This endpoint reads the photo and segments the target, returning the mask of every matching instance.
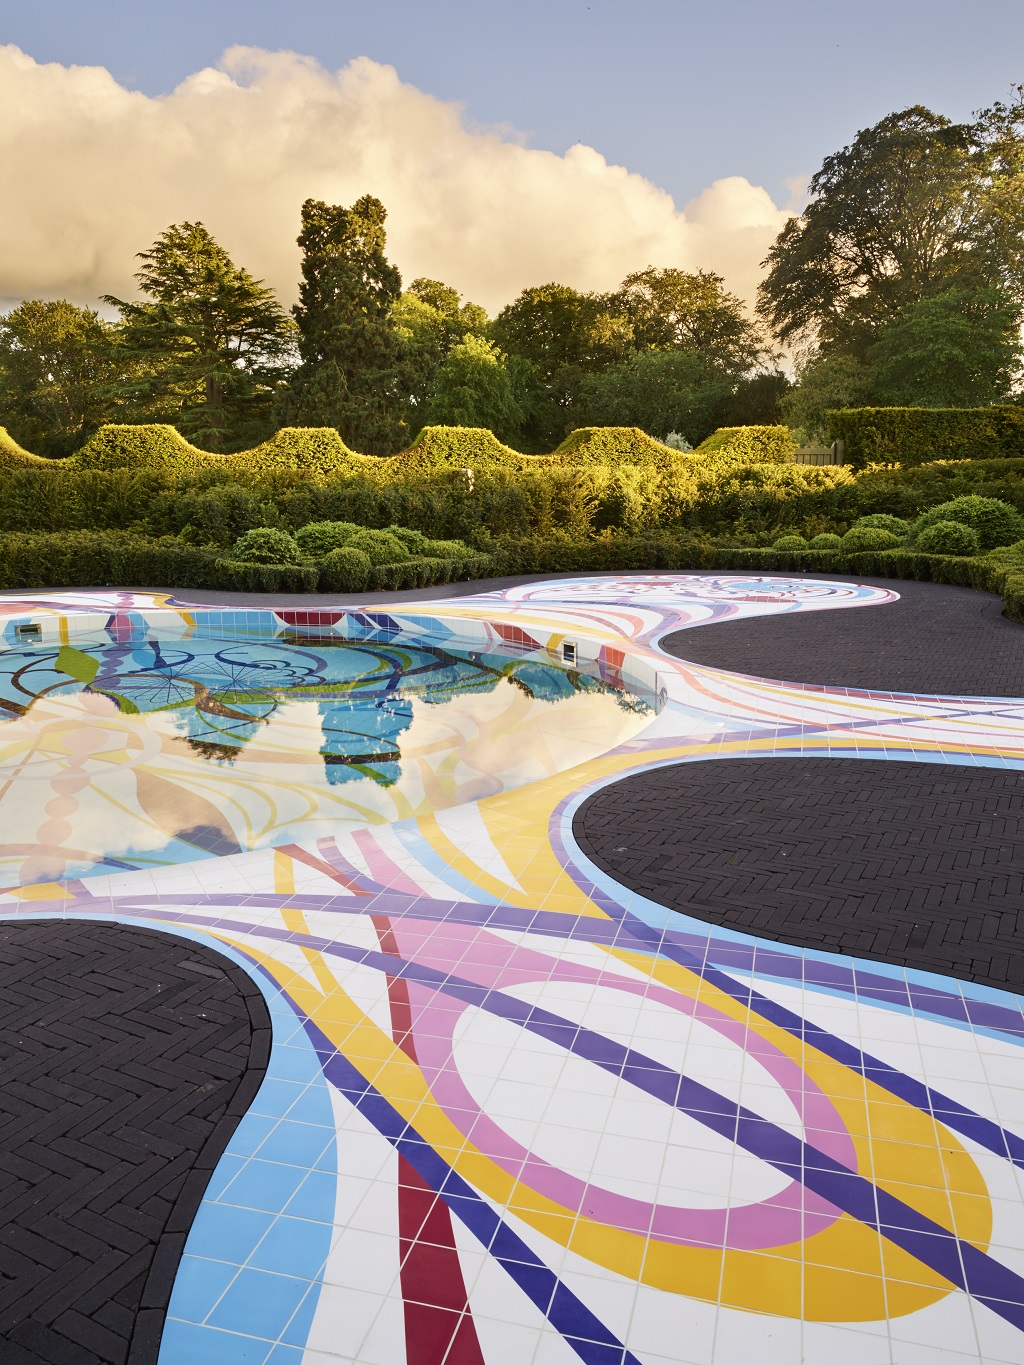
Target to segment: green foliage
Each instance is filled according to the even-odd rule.
[[[5,427],[0,426],[0,479],[5,479],[12,474],[28,469],[39,470],[56,468],[49,461],[22,448]]]
[[[724,406],[720,420],[726,426],[768,425],[773,426],[787,424],[791,426],[800,424],[790,421],[785,410],[793,385],[789,378],[780,371],[765,370],[739,379],[731,396]]]
[[[294,538],[302,555],[308,559],[319,560],[337,550],[348,545],[352,537],[365,528],[353,522],[325,521],[309,522],[297,530]]]
[[[791,427],[801,429],[810,440],[828,444],[835,438],[829,434],[829,415],[836,410],[858,408],[871,401],[873,393],[873,377],[871,369],[865,362],[853,356],[842,354],[823,354],[816,352],[802,358],[796,369],[797,384],[782,400],[784,419]]]
[[[435,373],[427,400],[425,415],[428,424],[454,427],[489,428],[500,441],[517,441],[522,429],[525,414],[516,392],[515,381],[504,356],[495,343],[467,332],[459,344],[452,346]]]
[[[125,532],[80,530],[55,533],[0,533],[0,588],[53,588],[117,586],[165,588],[219,587],[228,585],[217,568],[216,551],[185,545],[173,538],[151,539]]]
[[[307,593],[317,591],[318,571],[315,566],[292,564],[272,564],[238,560],[230,557],[216,559],[213,578],[217,580],[203,586],[222,586],[238,591],[272,593]]]
[[[977,533],[981,549],[986,550],[1013,543],[1024,535],[1024,520],[1014,506],[999,499],[972,495],[966,495],[935,506],[918,518],[910,532],[915,544],[926,527],[942,521],[956,522],[972,528]]]
[[[768,273],[759,290],[758,311],[783,342],[815,334],[827,354],[840,353],[864,357],[884,323],[893,321],[919,301],[953,287],[975,288],[998,283],[1013,264],[1020,238],[1020,209],[997,209],[993,188],[1001,179],[993,132],[983,117],[971,125],[956,125],[920,106],[892,114],[858,134],[852,145],[826,158],[810,184],[810,203],[802,218],[791,218],[768,255]]]
[[[844,553],[855,553],[860,551],[881,550],[895,548],[900,542],[900,536],[880,527],[864,526],[857,524],[842,537],[842,548]]]
[[[367,556],[372,566],[395,563],[410,558],[408,549],[397,537],[383,530],[361,529],[347,541],[349,547],[360,551]]]
[[[371,579],[372,571],[370,556],[349,544],[330,550],[319,563],[319,588],[325,592],[357,592],[366,589]]]
[[[394,536],[404,545],[411,555],[423,555],[427,553],[425,548],[428,543],[428,539],[421,531],[408,527],[392,524],[384,528],[388,533]]]
[[[854,524],[854,529],[871,528],[886,530],[899,538],[905,537],[910,531],[910,523],[905,519],[884,513],[872,513],[857,518]]]
[[[79,308],[66,301],[29,300],[0,317],[0,415],[18,441],[25,441],[49,457],[70,455],[112,412],[114,382],[125,374],[129,364],[118,346],[115,330],[91,310]],[[0,461],[8,453],[0,440]]]
[[[806,548],[808,543],[804,536],[793,534],[788,534],[780,537],[773,542],[773,548],[779,550],[802,550]]]
[[[937,408],[978,407],[1006,400],[1022,364],[1022,345],[1019,310],[1001,290],[952,288],[933,296],[922,297],[880,328],[870,359],[875,401],[884,405],[912,405]]]
[[[378,199],[366,194],[349,209],[308,198],[302,206],[302,227],[298,240],[302,253],[300,300],[295,308],[300,364],[278,406],[279,417],[296,426],[335,427],[347,443],[375,454],[389,453],[403,445],[403,344],[391,313],[401,294],[401,275],[386,259],[386,210]]]
[[[245,447],[272,429],[271,402],[275,385],[283,379],[294,330],[270,289],[234,263],[200,222],[188,222],[168,227],[149,250],[138,255],[142,265],[135,278],[145,298],[141,304],[105,297],[122,315],[119,343],[135,368],[117,387],[118,401],[140,416],[167,416],[190,439],[220,451]]]
[[[233,484],[222,484],[201,492],[188,491],[159,494],[149,507],[146,522],[147,529],[154,534],[177,533],[186,541],[197,544],[213,544],[226,548],[247,532],[255,528],[278,526],[280,516],[277,507],[272,501],[264,501],[252,490]]]
[[[922,553],[950,555],[973,555],[979,552],[979,535],[971,526],[952,520],[938,520],[930,523],[915,537],[914,548]]]
[[[504,445],[488,430],[481,428],[429,426],[423,428],[410,448],[386,461],[386,476],[396,478],[425,477],[435,472],[450,471],[507,470],[511,472],[518,470],[531,459]]]
[[[833,533],[822,533],[807,540],[807,548],[814,550],[839,550],[842,546],[842,537]]]
[[[997,457],[1024,457],[1024,407],[1006,405],[981,408],[865,408],[830,411],[828,415],[828,440],[842,439],[845,445],[845,462],[852,467],[862,468],[871,463],[899,462],[903,467],[944,459],[991,459]]]
[[[425,557],[445,559],[455,561],[473,558],[476,552],[462,540],[445,540],[424,538],[418,554]]]
[[[294,538],[286,532],[278,529],[262,527],[250,530],[240,537],[235,544],[231,558],[235,561],[242,563],[278,565],[298,564],[301,559],[300,549]]]
[[[587,426],[635,427],[648,432],[681,432],[695,445],[716,427],[719,416],[732,396],[734,382],[730,373],[712,368],[700,351],[646,350],[601,370],[584,375],[578,384],[573,410],[573,420]]]
[[[675,268],[649,269],[627,275],[613,299],[629,324],[637,350],[675,350],[700,355],[706,368],[735,378],[751,369],[764,355],[764,338],[745,316],[740,299],[725,290],[723,278],[709,271],[686,272]]]
[[[797,445],[788,426],[750,426],[748,427],[720,428],[697,447],[696,455],[725,457],[751,463],[779,463],[788,461]]]

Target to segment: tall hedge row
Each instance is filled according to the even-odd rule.
[[[827,418],[829,439],[844,441],[844,461],[854,468],[863,468],[866,464],[898,462],[905,467],[943,459],[952,460],[1024,457],[1024,407],[998,405],[977,409],[879,408],[848,409],[829,412]]]

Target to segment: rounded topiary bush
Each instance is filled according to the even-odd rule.
[[[319,587],[322,591],[333,592],[360,591],[367,587],[370,579],[372,566],[369,556],[360,550],[348,545],[330,551],[320,562]]]
[[[841,546],[844,553],[885,550],[898,546],[901,538],[890,531],[881,528],[854,526],[841,539]]]
[[[302,553],[311,559],[319,560],[334,550],[348,544],[352,537],[364,528],[355,523],[347,522],[322,521],[309,523],[297,531],[294,538]]]
[[[475,553],[468,545],[459,540],[432,540],[424,539],[423,544],[418,553],[429,557],[456,560],[473,557]]]
[[[1024,536],[1024,520],[1013,505],[1000,499],[983,497],[976,495],[965,495],[931,508],[917,519],[912,529],[912,536],[916,547],[919,547],[919,538],[926,528],[940,522],[956,522],[972,528],[977,534],[981,550],[985,550],[1013,543]]]
[[[262,527],[249,530],[236,541],[231,557],[235,560],[245,563],[286,565],[301,563],[302,556],[295,539],[287,532],[274,528]]]
[[[385,528],[386,532],[392,535],[401,542],[412,555],[424,555],[428,553],[424,548],[427,538],[423,533],[417,530],[392,524]]]
[[[804,550],[809,547],[806,540],[803,536],[796,534],[787,534],[775,540],[772,545],[772,549],[786,551]]]
[[[972,527],[953,521],[937,521],[924,528],[916,538],[914,549],[922,553],[971,556],[979,553],[979,535]]]
[[[356,549],[365,554],[372,565],[380,565],[398,562],[410,558],[410,552],[396,536],[386,531],[381,530],[363,529],[349,539],[348,547]]]
[[[815,550],[838,550],[842,545],[842,539],[838,534],[830,533],[821,533],[811,539],[808,543],[808,548]]]
[[[886,513],[874,513],[856,519],[851,529],[868,528],[885,530],[901,538],[906,536],[910,529],[910,523],[902,518]]]

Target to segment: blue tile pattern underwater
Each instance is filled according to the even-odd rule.
[[[572,816],[589,795],[629,773],[697,759],[805,754],[1024,767],[1024,699],[903,695],[766,681],[688,663],[658,649],[664,634],[714,621],[808,610],[884,611],[894,592],[845,583],[654,574],[540,583],[429,604],[235,613],[139,593],[80,593],[5,600],[7,646],[57,665],[54,691],[10,692],[0,763],[32,796],[36,829],[6,854],[0,913],[106,918],[167,929],[218,947],[254,977],[268,1001],[275,1032],[267,1078],[216,1170],[185,1247],[161,1347],[161,1365],[358,1361],[367,1365],[549,1365],[555,1362],[821,1365],[1008,1365],[1024,1356],[1024,1020],[1021,997],[940,976],[771,943],[705,924],[629,892],[589,862],[572,838]],[[333,784],[324,711],[349,697],[310,697],[300,744],[252,724],[272,687],[254,699],[236,677],[196,671],[195,658],[289,659],[299,640],[328,660],[420,660],[445,690],[496,700],[418,742],[391,717],[358,754],[374,772]],[[86,806],[98,794],[127,821],[157,806],[160,781],[207,801],[231,850],[187,838],[160,867],[167,841],[88,859]],[[131,684],[108,646],[142,669],[190,654],[187,716],[150,730],[154,691]],[[270,775],[288,748],[322,775],[299,815]],[[323,811],[332,794],[364,784],[387,799]],[[540,709],[533,678],[547,678],[568,701]],[[526,684],[475,689],[479,665]],[[181,830],[212,823],[181,798]],[[196,753],[185,741],[242,748],[240,756]],[[579,702],[597,706],[571,725],[557,718]],[[440,659],[459,659],[456,683],[436,671]]]

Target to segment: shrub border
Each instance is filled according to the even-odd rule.
[[[838,573],[933,582],[990,592],[1003,598],[1006,615],[1024,624],[1024,568],[1011,568],[984,558],[925,554],[898,548],[845,554],[827,550],[777,551],[770,549],[718,549],[714,555],[714,567],[722,569],[752,569],[772,571]]]

